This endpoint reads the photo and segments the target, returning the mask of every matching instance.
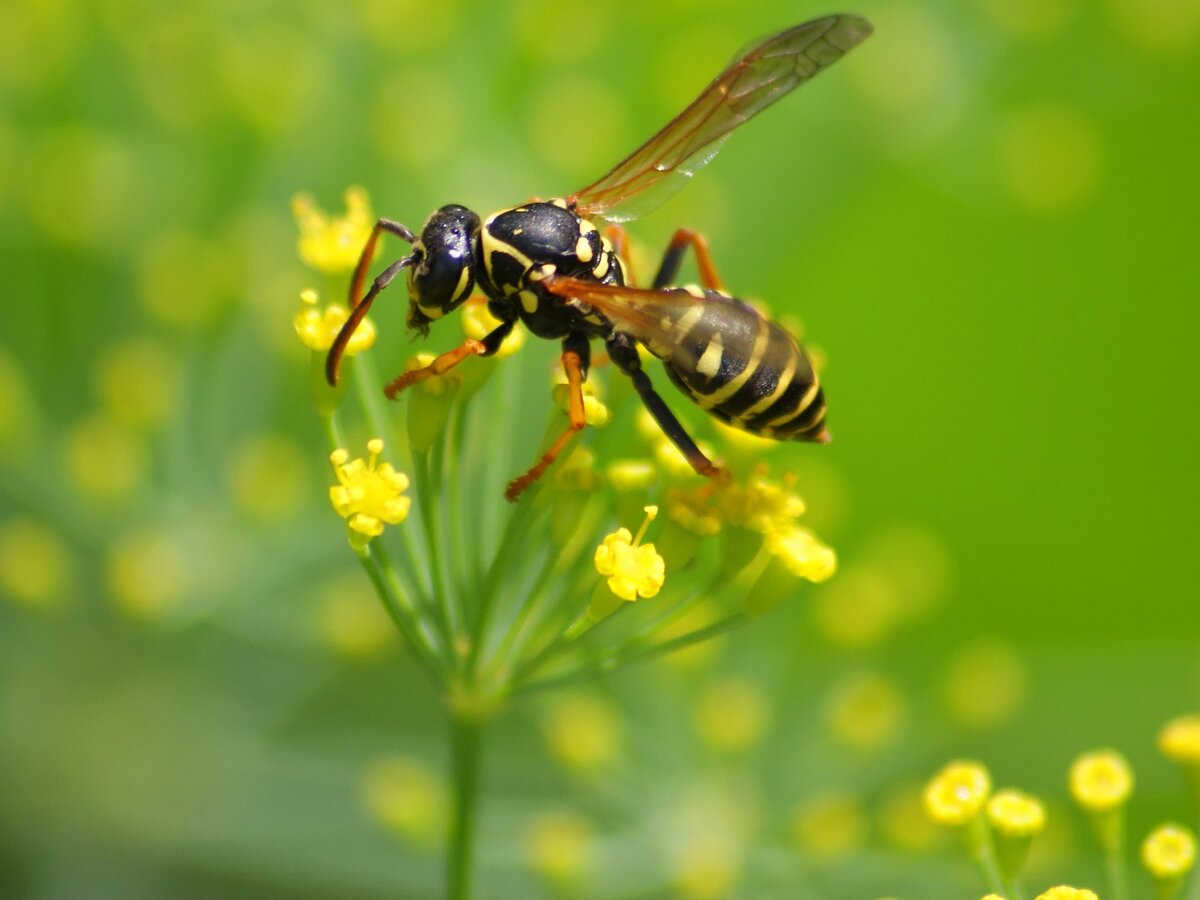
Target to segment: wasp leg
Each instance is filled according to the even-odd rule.
[[[652,286],[657,291],[673,285],[686,248],[690,245],[694,252],[702,284],[706,289],[723,290],[722,282],[717,274],[706,240],[701,234],[690,229],[680,228],[675,233],[668,246]]]
[[[373,258],[377,242],[381,233],[386,232],[396,235],[410,244],[414,243],[416,237],[412,231],[400,223],[387,219],[381,218],[375,224],[367,241],[362,250],[351,281],[348,296],[348,306],[352,311],[358,306],[359,300],[369,264]]]
[[[627,231],[621,226],[617,224],[610,224],[605,228],[604,235],[612,246],[613,251],[621,260],[624,266],[628,284],[637,285],[637,279],[628,252],[629,245]]]
[[[510,482],[506,488],[504,496],[510,502],[515,502],[523,492],[539,479],[565,448],[575,434],[584,428],[586,423],[582,385],[586,377],[590,360],[590,348],[586,337],[572,335],[564,340],[561,360],[567,379],[569,406],[568,410],[569,422],[567,429],[557,438],[530,469]]]
[[[385,396],[394,400],[401,392],[415,383],[427,378],[444,374],[472,355],[489,356],[494,354],[515,325],[515,320],[502,322],[481,340],[469,339],[460,346],[438,356],[429,364],[421,368],[405,372],[395,378],[385,389]]]
[[[368,311],[376,296],[393,280],[397,273],[414,262],[415,257],[410,255],[394,262],[376,278],[364,298],[351,304],[349,315],[333,341],[326,358],[326,377],[329,384],[336,387],[338,381],[338,372],[340,361],[350,340]],[[363,269],[368,256],[365,252],[360,261],[358,268]],[[368,244],[374,241],[374,234]]]
[[[650,380],[642,368],[636,345],[628,335],[616,333],[606,342],[610,357],[616,366],[630,378],[643,403],[666,435],[683,454],[691,466],[698,474],[709,477],[717,477],[724,474],[724,470],[707,458],[654,389]]]

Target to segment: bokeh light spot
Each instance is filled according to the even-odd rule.
[[[32,608],[48,608],[59,605],[66,599],[65,592],[71,581],[73,562],[67,545],[52,529],[34,519],[22,517],[7,520],[0,525],[0,593],[9,599]]]
[[[1060,106],[1042,105],[1025,110],[1012,117],[1000,136],[1003,177],[1018,203],[1030,211],[1045,214],[1067,213],[1084,205],[1095,193],[1102,179],[1104,164],[1103,137],[1091,120],[1079,111]]]

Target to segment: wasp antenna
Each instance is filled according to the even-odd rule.
[[[352,306],[348,318],[339,331],[331,346],[326,359],[326,376],[330,385],[336,386],[338,382],[338,372],[340,361],[350,340],[369,309],[378,293],[386,287],[398,272],[411,265],[416,261],[417,257],[413,254],[402,258],[394,262],[375,279],[367,293],[357,304]]]

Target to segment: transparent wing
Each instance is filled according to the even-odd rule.
[[[714,157],[731,131],[837,60],[872,33],[872,26],[865,19],[851,15],[833,15],[795,26],[759,42],[729,65],[691,104],[649,140],[599,180],[568,198],[581,215],[602,217],[615,222],[628,221],[656,207],[679,188]]]
[[[703,304],[715,302],[703,293],[699,296],[684,288],[673,288],[658,290],[601,284],[568,277],[556,276],[541,282],[548,290],[566,299],[574,305],[588,307],[601,313],[612,322],[617,330],[628,334],[644,344],[652,347],[669,345],[675,338],[678,324],[687,317],[688,312]]]

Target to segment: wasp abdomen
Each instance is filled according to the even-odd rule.
[[[824,394],[807,355],[790,334],[743,302],[715,291],[692,289],[688,292],[704,302],[680,306],[680,314],[669,325],[673,340],[662,346],[650,346],[651,351],[662,359],[673,382],[702,408],[729,424],[749,432],[778,439],[826,441]]]

